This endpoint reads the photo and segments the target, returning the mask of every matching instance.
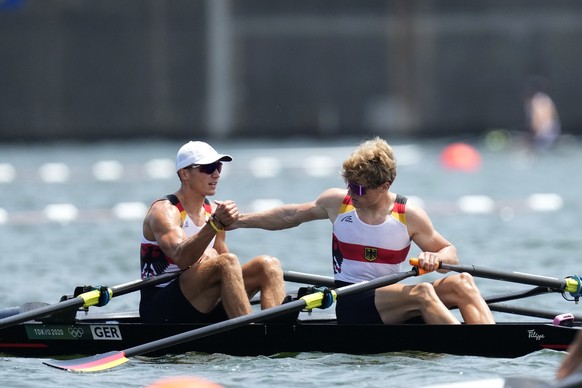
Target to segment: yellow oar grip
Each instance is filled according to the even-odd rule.
[[[302,299],[306,302],[306,306],[305,309],[311,310],[315,308],[321,307],[324,295],[323,292],[317,292],[315,293],[309,294],[302,297],[300,298]],[[334,290],[330,290],[330,291],[333,296],[333,298],[334,302],[337,298],[337,294]]]
[[[566,278],[565,281],[565,287],[564,291],[567,292],[575,293],[579,291],[580,287],[579,283],[579,279],[571,278]]]
[[[84,306],[84,308],[97,305],[99,302],[100,297],[101,293],[99,290],[91,290],[93,291],[86,292],[79,295],[77,296],[82,298],[84,302],[83,308]],[[109,294],[110,299],[113,295],[113,291],[109,288],[107,290]]]

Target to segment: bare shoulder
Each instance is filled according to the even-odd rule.
[[[406,209],[406,218],[408,227],[411,234],[420,231],[433,229],[432,223],[426,211],[422,208],[416,205],[407,202]]]
[[[171,204],[170,201],[164,200],[158,200],[153,203],[150,207],[146,215],[144,220],[144,224],[149,224],[151,227],[172,225],[177,223],[179,225],[181,221],[180,213],[177,207]]]
[[[321,193],[315,202],[317,206],[328,208],[338,207],[342,202],[347,194],[347,190],[345,189],[334,188],[330,188]]]
[[[165,199],[160,199],[155,201],[151,204],[151,205],[148,211],[148,213],[155,213],[168,211],[172,209],[178,210],[177,209],[174,205],[172,205],[170,201]]]
[[[428,219],[428,215],[425,210],[414,203],[410,201],[406,203],[406,212],[407,216],[416,217],[427,217]]]
[[[325,212],[326,215],[333,223],[339,212],[340,207],[347,193],[347,189],[331,188],[321,193],[319,197],[315,200],[315,206],[323,212]]]

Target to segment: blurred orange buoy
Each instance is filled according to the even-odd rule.
[[[147,388],[222,388],[222,385],[203,379],[196,377],[183,376],[174,377],[164,378],[157,381],[148,386]]]
[[[440,156],[441,165],[447,169],[471,172],[477,171],[481,165],[481,157],[478,151],[473,147],[465,143],[453,143],[445,148],[442,152]]]

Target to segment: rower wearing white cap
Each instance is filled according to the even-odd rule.
[[[143,320],[149,322],[214,322],[251,313],[250,298],[260,292],[262,309],[279,305],[285,297],[283,273],[278,259],[265,255],[256,256],[241,266],[237,256],[229,252],[226,242],[224,228],[236,220],[239,215],[236,203],[230,200],[210,202],[207,197],[215,195],[223,163],[233,161],[230,155],[220,154],[209,144],[199,141],[190,141],[179,149],[176,160],[176,171],[180,181],[180,188],[174,193],[159,199],[152,204],[144,219],[140,254],[142,279],[173,270],[184,270],[178,278],[168,283],[142,290],[140,305],[140,314]]]

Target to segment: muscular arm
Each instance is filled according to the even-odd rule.
[[[422,267],[426,270],[435,270],[439,260],[451,264],[459,264],[456,247],[441,235],[434,227],[430,219],[424,210],[408,205],[406,214],[409,231],[412,240],[422,251],[419,257]]]
[[[299,204],[288,204],[257,213],[252,213],[242,214],[234,224],[232,228],[257,228],[269,230],[278,230],[291,228],[300,225],[301,223],[317,219],[325,218],[327,215],[323,213],[323,217],[319,214],[318,209],[313,202]]]
[[[157,241],[162,251],[172,259],[180,269],[185,269],[197,262],[204,253],[207,246],[215,235],[214,231],[208,223],[194,236],[188,238],[182,228],[180,214],[176,207],[170,204],[169,201],[159,201],[153,204],[145,218],[143,226],[144,235],[147,239]]]
[[[213,247],[216,251],[218,254],[229,253],[229,251],[228,247],[226,243],[226,233],[224,232],[222,233],[217,233]]]
[[[324,192],[314,201],[301,204],[287,204],[261,212],[243,214],[227,229],[246,228],[258,228],[268,230],[279,230],[291,228],[299,225],[305,222],[324,219],[328,218],[333,222],[339,210],[339,207],[345,195],[345,190],[337,189],[329,189]]]

